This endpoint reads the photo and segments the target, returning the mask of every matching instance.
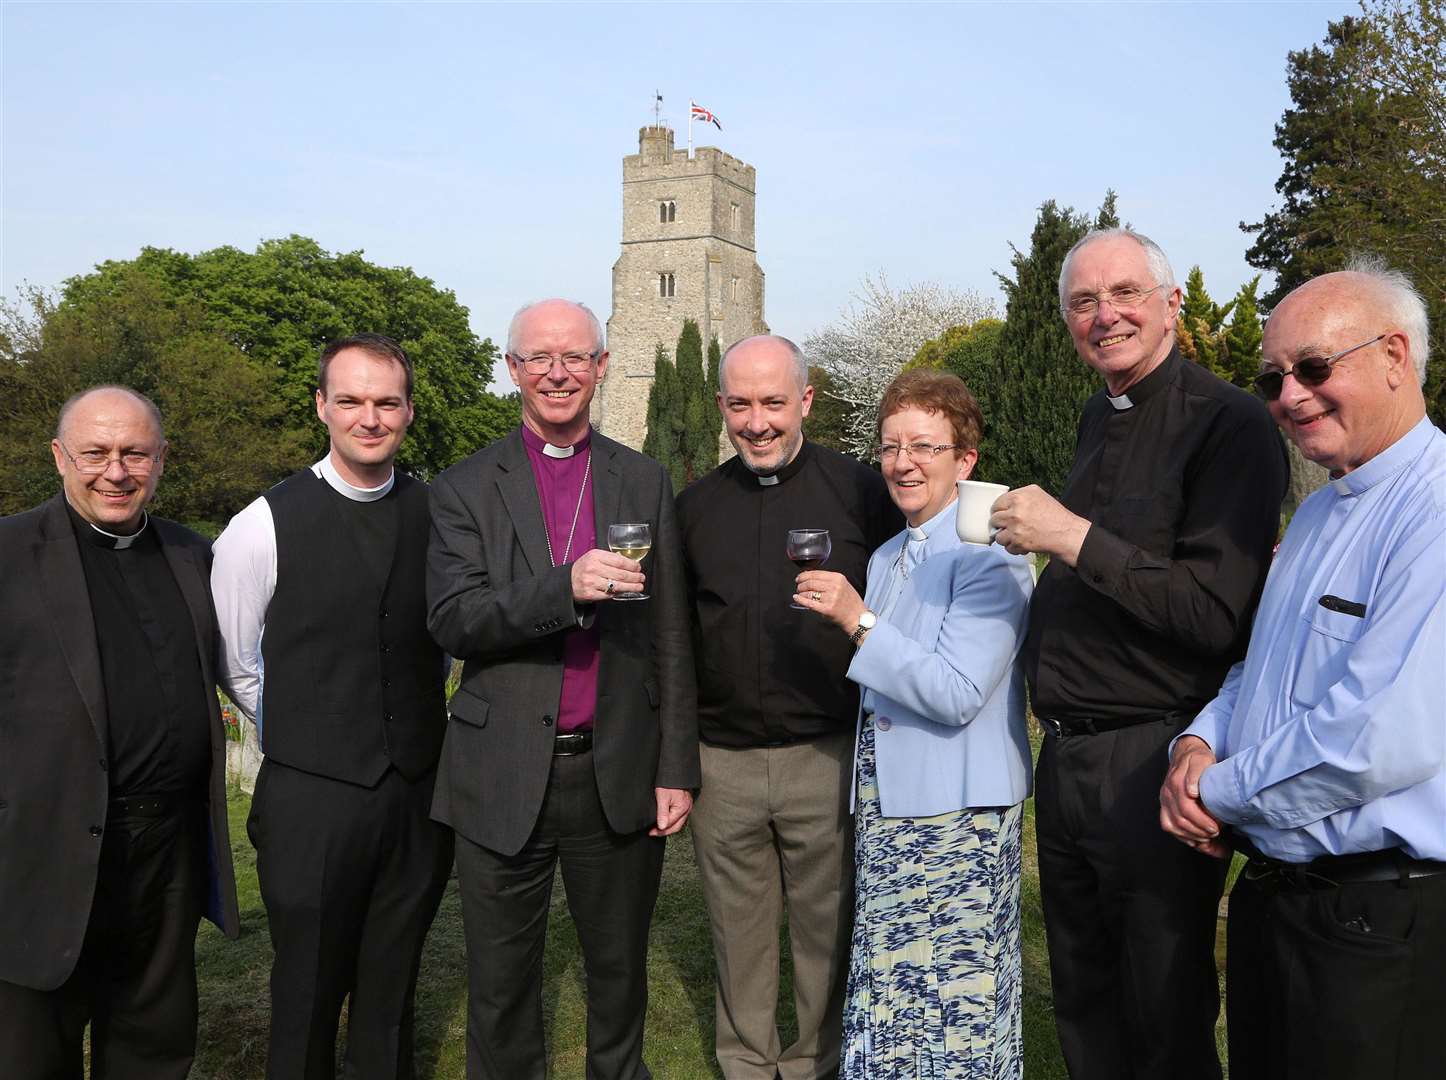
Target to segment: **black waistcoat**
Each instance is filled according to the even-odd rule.
[[[443,656],[426,629],[425,564],[430,523],[427,485],[398,473],[394,487],[384,498],[370,503],[350,502],[307,469],[266,492],[277,536],[277,583],[267,611],[262,646],[263,671],[262,734],[266,756],[291,767],[370,787],[393,765],[411,780],[436,766],[445,729]],[[362,542],[377,543],[377,537],[395,537],[391,553],[362,549]],[[357,528],[357,515],[367,515],[366,529]],[[389,567],[385,580],[376,570]]]

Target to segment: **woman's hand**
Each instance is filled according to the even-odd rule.
[[[852,635],[857,628],[860,616],[866,608],[862,599],[846,577],[839,573],[825,570],[810,570],[797,575],[794,602],[833,621],[847,634]]]

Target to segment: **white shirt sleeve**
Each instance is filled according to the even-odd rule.
[[[277,577],[277,548],[274,522],[268,501],[259,497],[235,516],[215,542],[211,584],[223,650],[221,675],[231,699],[256,724],[260,735],[259,711],[261,696],[261,642],[269,603],[275,589]]]

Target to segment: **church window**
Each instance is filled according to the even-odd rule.
[[[739,294],[739,279],[736,275],[731,278],[731,298],[733,301],[737,301]]]
[[[741,215],[739,205],[734,202],[731,206],[731,226],[734,231],[738,231],[741,226]]]
[[[664,200],[659,203],[659,223],[669,223],[675,221],[676,217],[676,203],[672,200]]]
[[[665,272],[660,272],[658,276],[658,282],[659,296],[663,298],[671,298],[675,296],[675,277],[673,273]]]

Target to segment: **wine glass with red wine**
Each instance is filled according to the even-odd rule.
[[[831,553],[831,541],[828,529],[794,529],[789,531],[787,540],[786,551],[788,558],[802,571],[822,568]],[[790,607],[799,610],[809,610],[800,605],[790,602]]]

